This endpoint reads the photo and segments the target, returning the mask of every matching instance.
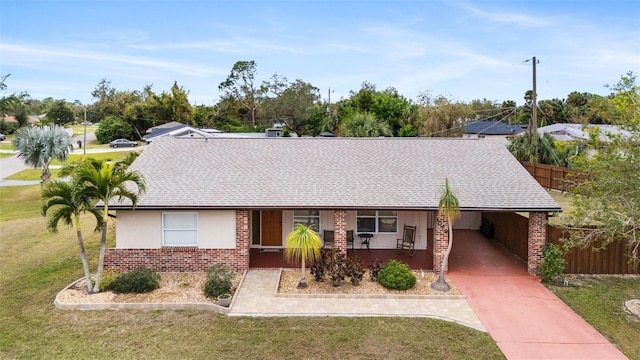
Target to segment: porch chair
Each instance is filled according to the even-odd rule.
[[[333,248],[334,244],[334,231],[332,230],[324,230],[323,233],[323,247],[326,248]]]
[[[347,230],[346,238],[347,244],[347,248],[350,243],[351,245],[352,251],[354,248],[354,231],[352,230]]]
[[[403,236],[401,239],[397,239],[397,247],[396,249],[398,253],[403,252],[408,252],[409,256],[413,256],[415,253],[415,242],[416,226],[404,225]]]
[[[334,246],[334,231],[332,230],[324,230],[323,233],[323,247],[326,248],[333,248]],[[351,245],[352,251],[354,248],[354,231],[352,230],[348,230],[346,235],[347,245]]]

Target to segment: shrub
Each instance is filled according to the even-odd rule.
[[[215,264],[209,268],[207,272],[207,278],[204,285],[203,290],[206,296],[212,297],[216,297],[222,294],[229,293],[232,285],[231,281],[235,275],[235,273],[227,264]]]
[[[382,266],[378,275],[378,282],[387,289],[405,290],[415,287],[416,279],[407,264],[395,260],[391,260]]]
[[[375,282],[378,278],[379,272],[383,263],[380,259],[376,258],[374,258],[374,259],[367,269],[369,269],[369,273],[371,280]]]
[[[340,283],[345,279],[346,273],[346,260],[343,254],[332,249],[326,263],[327,265],[326,270],[328,274],[331,279],[334,286],[340,286]]]
[[[562,251],[556,244],[545,244],[542,249],[543,258],[538,269],[543,283],[549,283],[555,281],[559,276],[563,274],[565,266],[565,262]]]
[[[351,278],[349,279],[353,285],[359,285],[364,275],[363,260],[356,256],[347,258],[346,271],[346,275]]]
[[[112,290],[112,285],[114,281],[121,274],[117,271],[104,271],[102,275],[101,282],[99,287],[99,291],[102,292]]]
[[[139,267],[131,272],[118,275],[113,281],[110,286],[113,291],[119,293],[143,293],[150,292],[158,288],[159,288],[160,275],[155,272],[144,267]]]
[[[329,256],[331,255],[329,251],[325,249],[321,249],[321,253],[320,257],[316,260],[309,266],[310,272],[314,277],[317,282],[325,281],[324,280],[327,268],[327,264]]]

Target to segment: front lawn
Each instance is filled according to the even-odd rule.
[[[640,359],[640,318],[632,315],[623,309],[623,303],[627,300],[633,298],[640,298],[640,277],[636,276],[568,276],[570,286],[550,286],[551,290],[568,305],[602,334],[615,344],[629,359]]]
[[[97,160],[101,160],[115,162],[123,160],[128,155],[129,151],[114,151],[110,152],[91,153],[87,154],[76,153],[70,154],[65,163],[70,163],[79,161],[86,157],[89,158],[93,158]],[[53,160],[50,165],[62,165],[63,163],[57,160]],[[134,151],[134,149],[131,150]]]
[[[83,275],[77,252],[77,241],[74,229],[61,226],[59,234],[52,234],[46,231],[46,219],[39,214],[39,185],[17,187],[0,187],[0,338],[0,358],[54,358],[58,359],[133,358],[179,359],[186,358],[261,359],[329,359],[356,358],[415,359],[419,358],[448,359],[503,359],[503,355],[488,334],[452,323],[432,319],[412,318],[232,318],[206,311],[66,311],[54,309],[53,302],[56,293]],[[85,215],[83,226],[91,268],[95,269],[100,234],[91,232],[95,224]],[[110,228],[109,247],[114,245],[114,229]]]

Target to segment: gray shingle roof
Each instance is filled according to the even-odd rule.
[[[239,138],[184,139],[164,137],[152,142],[129,169],[139,171],[145,178],[148,192],[139,199],[138,208],[290,208],[331,208],[354,209],[360,208],[437,209],[441,189],[447,177],[456,192],[462,210],[559,211],[560,207],[503,146],[493,141],[464,139],[387,138],[266,138],[257,139]]]

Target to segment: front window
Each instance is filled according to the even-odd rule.
[[[197,246],[197,230],[198,226],[197,221],[197,213],[164,213],[162,222],[163,230],[163,246]]]
[[[319,210],[294,210],[294,226],[297,224],[301,224],[307,226],[312,226],[312,230],[319,231],[320,218],[320,214]]]
[[[357,232],[374,233],[397,233],[397,212],[392,210],[357,210]]]

